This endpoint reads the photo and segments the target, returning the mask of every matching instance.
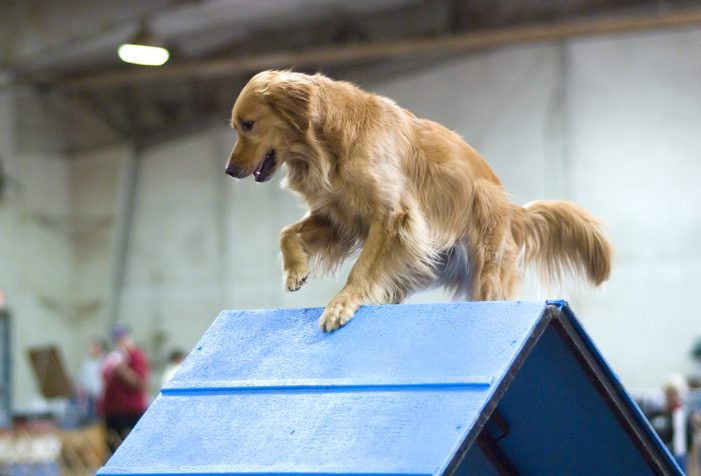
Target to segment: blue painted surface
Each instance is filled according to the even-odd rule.
[[[499,443],[524,474],[648,474],[646,463],[559,337],[553,334],[544,302],[493,302],[365,307],[341,330],[327,335],[318,329],[317,321],[322,309],[235,311],[222,312],[121,447],[99,473],[104,476],[126,474],[374,474],[397,475],[442,474],[462,448],[469,450],[456,474],[497,474],[477,444],[469,446],[495,405],[511,425],[511,434]],[[593,463],[578,464],[584,457]]]
[[[649,422],[628,391],[626,390],[614,369],[608,363],[604,356],[600,353],[595,344],[586,332],[580,321],[576,317],[565,301],[554,301],[549,303],[557,306],[572,325],[576,332],[582,339],[582,343],[590,350],[592,354],[601,366],[608,379],[614,386],[627,404],[632,410],[633,415],[637,421],[638,427],[652,439],[658,442],[663,451],[667,452],[666,447],[660,440]],[[676,469],[681,474],[677,461]]]
[[[247,385],[251,382],[275,382],[294,385],[296,381],[316,381],[344,379],[359,384],[390,382],[417,382],[471,378],[479,380],[488,379],[509,364],[504,359],[505,354],[513,354],[543,313],[544,303],[469,303],[364,307],[350,323],[339,332],[323,334],[316,325],[321,309],[290,309],[222,312],[175,377],[164,390],[193,386],[208,387]]]
[[[543,315],[544,303],[507,302],[363,307],[345,329],[330,334],[322,333],[316,325],[321,309],[241,311],[222,312],[140,422],[100,474],[269,473],[440,474],[466,436],[510,363]]]
[[[654,474],[617,420],[615,415],[600,397],[584,371],[577,363],[571,351],[553,328],[548,328],[497,407],[506,421],[510,422],[511,429],[507,437],[500,441],[500,445],[523,474],[554,476],[578,474],[604,476],[632,475],[641,476]]]

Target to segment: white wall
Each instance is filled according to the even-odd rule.
[[[656,386],[668,372],[689,370],[687,354],[694,337],[701,335],[701,324],[692,303],[701,275],[700,221],[695,205],[700,202],[701,102],[701,29],[630,34],[537,45],[511,47],[459,58],[392,76],[363,76],[363,86],[391,97],[420,116],[434,119],[457,131],[487,157],[516,203],[541,198],[565,198],[585,206],[607,223],[618,254],[611,281],[604,290],[571,297],[572,306],[625,383],[634,386]],[[139,161],[133,226],[128,244],[125,283],[120,303],[120,320],[133,326],[138,339],[158,362],[171,347],[190,349],[222,308],[323,306],[345,279],[313,279],[299,293],[283,293],[277,245],[278,230],[304,213],[292,196],[272,183],[236,182],[222,172],[235,137],[227,128],[216,127],[204,133],[184,137],[143,152]],[[69,162],[37,158],[15,159],[10,163],[25,185],[21,203],[0,206],[0,277],[18,297],[12,301],[18,318],[18,346],[60,337],[71,368],[76,369],[87,336],[105,330],[109,323],[105,311],[113,270],[126,147],[84,153]],[[37,295],[66,293],[78,317],[71,322],[38,303]],[[66,235],[27,216],[64,216],[68,207],[73,231]],[[16,391],[23,399],[32,393],[31,384],[24,380]],[[413,301],[441,300],[441,292],[416,296]],[[74,267],[67,281],[62,270]],[[537,297],[527,287],[525,297]],[[4,235],[9,223],[14,232]]]
[[[28,347],[57,344],[65,351],[64,343],[72,341],[70,298],[70,277],[72,272],[71,251],[71,236],[72,230],[68,202],[68,166],[61,155],[33,154],[15,150],[12,139],[15,95],[4,92],[0,97],[0,148],[7,174],[11,179],[10,188],[0,204],[0,288],[5,292],[8,305],[13,312],[12,333],[12,351],[14,386],[13,396],[14,406],[19,409],[30,409],[38,395],[36,384],[27,356]]]
[[[221,215],[222,189],[216,159],[220,155],[209,133],[176,141],[165,146],[146,151],[140,160],[135,202],[135,213],[127,263],[126,285],[121,305],[121,316],[153,351],[166,351],[174,345],[183,345],[188,351],[219,311],[225,301],[227,277],[222,254],[231,245],[223,243],[223,229],[226,218]],[[156,346],[163,338],[167,348],[160,349]]]
[[[71,301],[74,313],[72,328],[74,332],[73,345],[67,346],[66,355],[72,372],[77,372],[86,353],[88,342],[95,336],[105,337],[110,327],[109,308],[113,282],[116,229],[119,225],[120,193],[123,178],[122,174],[128,151],[127,146],[122,146],[78,154],[72,157],[69,163],[69,199],[73,223],[72,246]]]
[[[701,74],[701,28],[683,31],[627,35],[621,38],[605,37],[569,44],[571,91],[568,95],[570,181],[574,199],[581,201],[594,210],[608,223],[617,247],[618,261],[606,295],[579,306],[593,335],[625,379],[637,385],[658,381],[666,372],[690,370],[688,356],[693,340],[701,336],[701,319],[694,303],[701,281],[701,219],[698,206],[701,202],[701,189],[698,184],[701,174]]]

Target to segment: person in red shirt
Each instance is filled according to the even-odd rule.
[[[108,445],[113,452],[135,425],[146,410],[148,403],[148,387],[149,363],[145,353],[136,344],[128,328],[124,327],[116,327],[112,333],[114,348],[103,360],[102,373],[104,381],[104,392],[101,406],[107,432]]]

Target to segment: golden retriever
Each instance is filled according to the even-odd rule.
[[[456,299],[495,300],[512,299],[526,267],[533,263],[542,275],[556,280],[569,273],[584,275],[595,286],[609,278],[613,250],[598,220],[577,205],[561,201],[537,201],[522,207],[510,202],[499,180],[485,160],[457,134],[432,121],[418,118],[386,97],[369,93],[348,82],[336,81],[320,74],[312,75],[287,71],[264,71],[254,76],[242,90],[233,107],[231,123],[238,137],[226,167],[226,173],[238,179],[253,175],[257,182],[267,182],[283,163],[288,171],[284,184],[304,201],[309,211],[301,220],[284,228],[280,234],[285,289],[296,292],[305,282],[312,268],[333,272],[347,256],[360,252],[343,288],[327,305],[318,321],[322,329],[330,332],[347,323],[362,304],[400,303],[411,293],[434,286],[446,286]]]

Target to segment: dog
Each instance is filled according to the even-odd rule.
[[[479,301],[513,299],[526,268],[532,265],[545,277],[555,281],[571,274],[583,277],[595,287],[609,278],[613,251],[600,221],[579,206],[563,201],[536,201],[522,207],[510,202],[497,176],[483,158],[457,134],[430,120],[420,119],[387,98],[363,90],[351,83],[290,71],[264,71],[255,75],[242,89],[232,109],[231,124],[238,137],[226,165],[226,174],[239,179],[253,175],[256,182],[268,182],[284,163],[287,173],[282,185],[299,196],[309,210],[301,220],[285,227],[279,234],[285,289],[299,291],[313,269],[332,273],[347,257],[360,252],[344,286],[325,308],[318,322],[327,333],[347,324],[361,305],[399,303],[416,291],[443,285],[458,299]]]

